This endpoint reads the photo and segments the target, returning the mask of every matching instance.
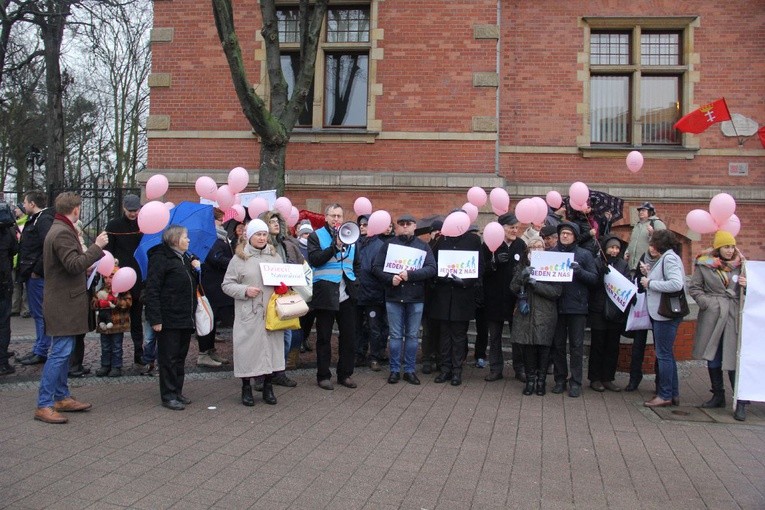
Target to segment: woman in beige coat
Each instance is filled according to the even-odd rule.
[[[693,353],[694,359],[706,359],[711,383],[712,398],[701,405],[702,408],[725,408],[725,396],[723,370],[728,370],[731,387],[735,384],[740,302],[740,290],[746,286],[746,278],[741,275],[743,258],[737,249],[734,236],[724,231],[718,231],[715,235],[712,248],[706,250],[697,257],[695,263],[695,270],[688,288],[689,293],[699,306]],[[738,421],[745,420],[745,401],[738,401],[734,416]]]
[[[256,219],[247,224],[246,235],[246,242],[238,245],[235,257],[231,260],[221,286],[224,293],[235,299],[235,317],[233,329],[233,343],[234,375],[242,379],[242,403],[246,406],[254,406],[254,401],[250,378],[264,375],[262,397],[267,404],[275,405],[277,401],[273,392],[272,373],[285,370],[283,331],[267,331],[265,317],[268,303],[274,291],[273,287],[264,286],[260,267],[261,263],[282,263],[281,259],[272,245],[268,244],[268,227],[262,220]]]

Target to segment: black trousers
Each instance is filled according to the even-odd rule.
[[[474,358],[477,362],[478,359],[486,359],[486,350],[490,340],[489,322],[486,317],[485,308],[479,306],[476,310],[475,325],[476,331],[476,335],[474,347]]]
[[[513,347],[518,346],[518,350],[522,352],[527,377],[537,377],[546,378],[550,354],[550,347],[543,345],[524,345],[515,343]]]
[[[316,343],[317,377],[318,381],[330,379],[332,375],[330,370],[331,358],[331,339],[333,326],[336,320],[339,332],[338,341],[338,349],[337,376],[338,382],[352,375],[354,370],[354,356],[356,333],[355,328],[356,324],[356,304],[354,299],[349,298],[340,303],[338,311],[316,309],[316,324],[317,338]]]
[[[131,337],[134,347],[134,363],[143,363],[142,359],[143,355],[143,342],[144,338],[143,331],[143,308],[140,297],[143,288],[143,284],[139,279],[130,291],[133,304],[130,309],[130,317]]]
[[[568,378],[567,343],[570,348],[570,359],[571,383],[581,386],[583,375],[583,345],[587,314],[559,314],[554,337],[554,377],[556,382],[564,381]]]
[[[642,370],[647,340],[648,330],[640,330],[634,331],[633,342],[631,352],[630,375],[630,381],[640,381],[643,376],[643,370]]]
[[[588,372],[588,380],[595,381],[607,382],[614,381],[618,359],[621,331],[621,326],[608,329],[591,329],[591,341]]]
[[[74,344],[73,349],[70,355],[70,359],[69,363],[70,369],[76,369],[82,366],[84,359],[84,343],[85,333],[80,335],[76,335]]]
[[[462,372],[462,368],[466,358],[467,336],[469,321],[448,321],[442,320],[440,323],[440,329],[441,337],[440,341],[441,359],[441,372],[447,374],[461,376]]]
[[[185,372],[185,362],[189,348],[192,329],[172,329],[163,327],[162,331],[156,333],[157,339],[157,356],[160,388],[160,392],[162,401],[174,400],[182,394]]]
[[[434,359],[440,367],[440,321],[428,318],[423,318],[423,331],[421,345],[423,363],[429,363]]]
[[[490,372],[495,373],[502,373],[504,365],[504,358],[502,348],[502,333],[504,325],[506,321],[488,321],[489,355]],[[516,352],[521,353],[521,349],[516,349],[514,344],[512,352],[514,360]],[[510,330],[512,327],[512,320],[508,320]],[[516,367],[515,362],[512,366]]]

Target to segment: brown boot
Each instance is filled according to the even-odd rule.
[[[78,412],[85,411],[89,410],[92,406],[92,404],[77,401],[71,397],[67,397],[62,400],[54,402],[54,410],[57,412]]]
[[[299,354],[300,354],[298,350],[291,350],[288,354],[286,361],[286,370],[297,370],[300,366],[300,358]]]
[[[52,424],[64,424],[68,422],[68,418],[62,415],[57,412],[51,407],[43,407],[36,410],[34,414],[34,419],[47,423]]]

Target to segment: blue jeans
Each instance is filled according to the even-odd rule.
[[[715,369],[715,368],[720,369],[722,368],[722,356],[723,344],[723,340],[721,337],[715,356],[712,360],[708,360],[707,363],[708,368]]]
[[[659,388],[658,395],[662,400],[669,400],[673,397],[679,396],[679,388],[676,362],[674,356],[673,348],[677,332],[681,319],[677,318],[672,320],[662,321],[652,321],[656,355],[658,362],[659,371],[658,378],[659,382],[658,387]]]
[[[69,359],[75,340],[75,336],[56,336],[51,338],[50,352],[48,353],[47,360],[43,367],[40,384],[37,404],[39,408],[48,407],[52,407],[55,401],[62,400],[70,395],[67,382],[67,378],[69,366]]]
[[[45,334],[43,311],[44,278],[31,278],[26,282],[27,286],[28,300],[30,313],[35,322],[36,336],[36,340],[33,349],[34,354],[44,357],[48,356],[48,350],[51,345],[51,337]]]
[[[143,323],[143,349],[142,360],[143,364],[147,365],[156,361],[157,357],[157,353],[155,333],[147,319]]]
[[[123,364],[123,347],[124,333],[119,333],[105,334],[103,332],[100,336],[101,346],[101,366],[104,367],[121,368]]]
[[[293,330],[285,330],[284,333],[284,348],[285,364],[291,346]]]
[[[415,366],[419,332],[424,304],[420,303],[407,303],[385,302],[390,333],[389,345],[390,359],[390,372],[401,372],[401,352],[403,343],[404,355],[404,372],[409,373],[415,372]]]

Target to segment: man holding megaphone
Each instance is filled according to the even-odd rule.
[[[344,224],[343,207],[335,203],[327,206],[325,210],[325,225],[308,236],[308,261],[313,270],[313,295],[310,305],[316,312],[316,325],[317,381],[320,388],[328,390],[334,389],[331,379],[331,338],[333,326],[336,320],[339,332],[338,347],[337,380],[339,384],[353,389],[357,386],[351,377],[354,370],[354,360],[357,275],[359,267],[355,243],[359,235],[358,227],[353,223]]]

